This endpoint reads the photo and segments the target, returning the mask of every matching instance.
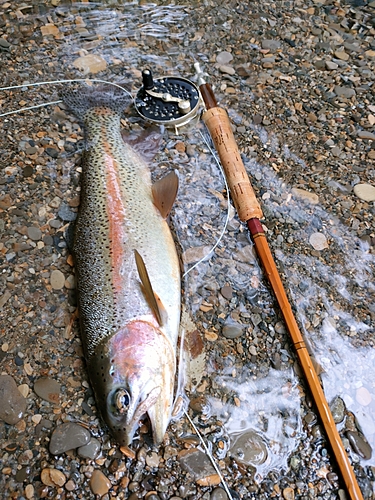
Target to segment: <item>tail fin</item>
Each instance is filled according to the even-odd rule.
[[[86,86],[85,88],[84,86],[77,89],[63,91],[61,94],[61,98],[66,106],[80,119],[83,120],[86,113],[93,108],[108,108],[120,115],[131,104],[131,97],[126,91],[122,91],[118,88],[108,86],[95,88]]]

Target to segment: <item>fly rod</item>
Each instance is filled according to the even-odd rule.
[[[218,106],[213,92],[210,86],[206,81],[198,63],[194,64],[198,77],[198,86],[206,108],[203,114],[203,120],[209,131],[221,161],[229,187],[231,196],[240,220],[246,222],[259,258],[278,302],[304,374],[311,392],[321,420],[351,500],[364,500],[347,454],[339,434],[319,380],[291,307],[266,238],[260,219],[264,217],[243,163],[234,137],[227,112]]]

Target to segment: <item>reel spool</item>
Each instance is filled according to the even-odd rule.
[[[137,111],[143,119],[160,124],[177,127],[185,125],[197,115],[199,106],[200,96],[198,87],[190,81],[181,77],[165,77],[154,79],[150,70],[146,69],[142,71],[143,86],[138,92],[135,101],[135,106]]]

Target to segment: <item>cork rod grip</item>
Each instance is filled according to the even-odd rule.
[[[256,197],[240,155],[231,127],[228,115],[224,109],[217,107],[210,109],[203,114],[203,120],[209,131],[219,155],[228,183],[232,199],[236,208],[239,217],[241,221],[245,222],[253,218],[261,219],[263,216],[262,211]]]

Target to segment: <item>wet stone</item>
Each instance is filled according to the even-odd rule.
[[[230,52],[224,51],[222,52],[220,52],[216,57],[216,62],[221,65],[225,65],[229,63],[229,62],[233,60],[233,56]]]
[[[97,469],[93,471],[92,476],[90,480],[90,487],[92,491],[95,495],[99,495],[101,497],[106,494],[107,494],[109,490],[111,487],[111,483],[107,477],[99,470]]]
[[[8,375],[0,375],[0,399],[1,403],[0,408],[0,419],[11,425],[16,424],[23,416],[27,406],[26,399],[21,394],[14,379]]]
[[[313,426],[317,422],[317,418],[315,414],[311,412],[308,412],[305,417],[305,421],[308,426]]]
[[[61,204],[58,211],[58,215],[62,220],[66,222],[70,222],[75,220],[77,216],[77,213],[72,211],[68,204],[64,203],[61,203]]]
[[[359,455],[366,460],[370,459],[372,455],[372,449],[369,443],[358,433],[354,431],[346,431],[346,435],[354,451]]]
[[[355,195],[359,198],[364,201],[369,202],[375,201],[375,186],[365,183],[361,184],[356,184],[353,189]]]
[[[286,500],[294,500],[295,496],[294,494],[294,490],[292,488],[288,487],[289,488],[284,488],[283,493],[283,498]]]
[[[341,397],[336,397],[331,404],[330,408],[332,413],[333,418],[336,424],[340,423],[344,420],[345,414],[345,406],[344,402]]]
[[[210,500],[228,500],[228,496],[224,489],[220,488],[215,488],[212,492],[210,496]]]
[[[50,281],[51,285],[54,290],[59,290],[63,288],[65,283],[65,277],[63,273],[59,270],[54,270],[51,272]]]
[[[222,290],[220,290],[223,297],[228,300],[231,300],[233,296],[233,290],[231,286],[227,285],[225,285],[225,286],[220,289]]]
[[[96,459],[100,452],[101,446],[99,441],[95,438],[91,438],[90,442],[87,444],[78,448],[77,452],[80,457],[94,460],[95,459]]]
[[[40,397],[46,401],[53,403],[59,403],[59,397],[61,388],[59,383],[55,380],[47,377],[42,377],[37,380],[34,385],[34,392]]]
[[[337,96],[340,97],[350,98],[354,96],[356,93],[354,89],[347,87],[345,87],[335,86],[334,91]]]
[[[41,475],[41,482],[47,486],[57,487],[60,487],[64,485],[66,481],[66,477],[63,472],[57,469],[51,468],[46,468],[42,470]]]
[[[243,334],[244,330],[244,325],[239,324],[232,322],[234,323],[226,324],[222,329],[222,333],[224,337],[230,339],[234,339],[239,337]]]
[[[60,425],[56,428],[52,434],[49,446],[50,453],[54,455],[58,455],[63,453],[69,450],[78,448],[85,445],[89,443],[91,436],[89,431],[83,427],[77,424],[68,422]]]
[[[155,452],[152,452],[146,456],[146,464],[150,467],[158,467],[160,459],[159,455]]]
[[[311,235],[309,239],[309,242],[314,249],[320,251],[324,249],[328,248],[328,243],[326,238],[324,234],[316,232]]]
[[[24,482],[29,476],[29,471],[30,473],[29,467],[25,466],[26,467],[22,467],[19,471],[18,469],[17,472],[15,476],[16,481],[19,482]]]
[[[204,478],[210,475],[215,474],[215,471],[207,455],[203,452],[197,448],[193,448],[185,451],[185,450],[180,453],[178,459],[182,468],[190,474],[196,479]]]
[[[267,50],[267,49],[271,51],[275,51],[279,49],[281,45],[280,41],[276,40],[268,39],[263,39],[261,43],[262,48]]]
[[[296,198],[301,199],[309,203],[314,204],[314,205],[319,203],[319,199],[317,195],[314,193],[298,188],[292,188],[292,193]]]
[[[231,447],[231,453],[236,459],[248,465],[260,465],[265,462],[268,456],[268,453],[266,445],[260,435],[258,435],[255,431],[250,429],[250,430],[244,432],[235,438]]]
[[[25,178],[31,177],[33,175],[34,171],[32,167],[31,166],[27,166],[23,169],[22,173]]]

